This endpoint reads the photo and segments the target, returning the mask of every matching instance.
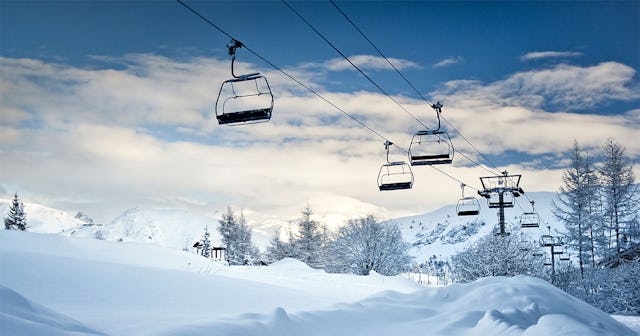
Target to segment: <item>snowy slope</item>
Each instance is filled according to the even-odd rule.
[[[85,222],[66,212],[38,204],[30,203],[24,203],[24,209],[26,214],[29,231],[41,233],[57,233],[82,226]],[[3,219],[7,216],[11,204],[11,200],[4,199],[0,199],[0,215]]]
[[[433,255],[437,255],[440,259],[446,258],[462,250],[467,246],[483,236],[491,233],[496,227],[498,220],[497,209],[488,209],[486,200],[480,199],[481,210],[479,216],[456,216],[456,205],[449,205],[432,212],[421,215],[406,217],[392,220],[388,222],[399,224],[404,238],[413,245],[411,253],[419,263]],[[535,201],[535,208],[543,222],[550,225],[553,235],[558,230],[562,230],[563,226],[557,222],[552,212],[552,201],[556,194],[548,192],[535,192],[526,194],[528,198],[523,197],[517,198],[517,205],[505,210],[505,217],[509,226],[514,226],[511,230],[513,234],[525,233],[534,239],[538,239],[541,234],[549,232],[542,224],[540,228],[520,230],[517,224],[520,216],[524,211],[531,211],[529,199]]]
[[[108,224],[102,225],[87,226],[64,233],[71,236],[103,239],[113,241],[136,242],[147,243],[180,250],[192,247],[194,243],[202,238],[206,226],[211,234],[212,244],[220,246],[220,239],[217,231],[218,219],[181,209],[144,209],[134,208],[126,211]]]
[[[10,298],[1,302],[23,302],[15,310],[13,305],[0,305],[0,330],[12,330],[12,336],[32,335],[32,320],[48,321],[44,326],[56,326],[54,335],[75,335],[90,334],[95,330],[111,335],[355,335],[380,336],[428,333],[435,335],[635,335],[631,331],[604,313],[563,293],[542,280],[524,277],[506,278],[488,278],[469,284],[438,288],[424,288],[402,277],[339,275],[311,269],[298,261],[287,259],[267,267],[228,267],[186,252],[137,243],[115,242],[0,230],[0,294]]]

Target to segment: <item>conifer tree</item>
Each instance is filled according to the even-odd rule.
[[[12,203],[9,209],[9,212],[6,218],[4,219],[5,229],[10,230],[20,230],[25,231],[27,228],[26,214],[24,211],[24,207],[23,203],[19,199],[17,192],[14,196]]]
[[[298,223],[298,234],[293,243],[295,258],[306,263],[308,265],[312,267],[322,267],[321,256],[323,247],[323,232],[319,223],[311,218],[313,212],[310,206],[308,204],[302,212],[302,217]]]
[[[593,174],[593,170],[589,165],[589,160],[585,160],[585,156],[582,152],[577,142],[574,142],[570,167],[563,172],[562,179],[563,184],[560,188],[560,190],[553,202],[553,208],[554,214],[564,225],[566,229],[565,238],[565,242],[578,252],[578,259],[581,275],[584,275],[584,271],[585,263],[589,262],[590,258],[591,244],[589,244],[589,220],[591,215],[589,212],[591,208],[588,203],[591,200],[588,193],[593,191],[593,186],[587,184],[594,182],[590,175]]]
[[[605,218],[610,230],[609,239],[609,243],[612,251],[617,254],[621,253],[627,243],[635,241],[636,243],[640,239],[637,235],[637,219],[639,210],[638,199],[638,190],[633,172],[633,166],[629,159],[625,154],[625,148],[613,140],[609,138],[604,146],[604,156],[605,158],[603,166],[600,170],[600,181],[604,198]]]
[[[211,256],[211,248],[210,233],[208,232],[208,228],[209,227],[205,226],[205,230],[201,242],[201,247],[200,254],[205,257],[210,258]]]
[[[253,244],[251,240],[251,230],[247,224],[244,216],[241,212],[240,217],[236,217],[230,206],[219,222],[220,226],[218,228],[222,238],[222,242],[226,249],[225,252],[227,260],[230,265],[237,265],[250,264],[257,261],[259,257],[258,249]]]

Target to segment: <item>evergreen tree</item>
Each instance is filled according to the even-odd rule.
[[[267,255],[266,257],[269,262],[275,262],[281,260],[285,258],[293,258],[294,254],[293,247],[291,243],[291,239],[287,243],[280,238],[281,234],[280,230],[270,242],[267,248]],[[290,231],[289,232],[290,239],[292,236]]]
[[[210,233],[208,232],[208,228],[209,227],[205,226],[203,237],[201,241],[201,247],[200,254],[206,258],[210,258],[211,256],[211,248]]]
[[[259,257],[258,249],[253,244],[251,240],[251,231],[242,212],[237,218],[229,206],[226,214],[223,214],[222,219],[218,221],[220,225],[218,229],[222,237],[222,242],[226,249],[225,251],[227,260],[230,265],[241,265],[255,263]]]
[[[604,146],[604,163],[600,171],[600,178],[604,200],[605,217],[610,231],[609,238],[609,245],[612,251],[616,254],[620,254],[624,249],[627,243],[639,240],[635,227],[637,226],[638,206],[637,186],[635,184],[635,180],[632,163],[626,155],[624,147],[611,139],[608,139]]]
[[[24,207],[23,203],[19,199],[17,192],[14,196],[12,203],[9,209],[9,212],[6,218],[4,219],[5,229],[10,230],[20,230],[25,231],[28,227],[27,225],[26,214],[24,211]]]
[[[302,212],[303,216],[298,223],[298,234],[292,242],[294,253],[294,257],[312,267],[322,267],[321,256],[323,248],[323,232],[320,224],[316,221],[311,219],[312,211],[308,204]]]
[[[340,272],[349,272],[361,275],[368,275],[372,270],[384,275],[395,275],[409,268],[412,259],[408,253],[410,246],[402,237],[400,230],[396,225],[379,223],[372,215],[363,218],[351,220],[344,226],[339,229],[336,239],[331,243],[332,261],[327,267],[329,271]]]
[[[553,203],[553,208],[554,214],[564,225],[566,229],[565,238],[565,243],[578,252],[578,261],[581,274],[584,274],[585,263],[590,263],[590,254],[592,250],[592,246],[590,236],[591,215],[592,206],[588,203],[594,200],[588,194],[594,191],[594,186],[589,184],[594,182],[593,175],[593,170],[590,166],[590,160],[585,159],[585,155],[581,151],[577,142],[574,142],[570,167],[563,172],[562,178],[563,184]]]

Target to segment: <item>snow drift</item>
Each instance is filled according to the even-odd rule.
[[[384,336],[422,333],[436,335],[634,335],[635,333],[606,314],[564,293],[542,280],[526,277],[488,278],[468,284],[459,284],[441,288],[424,288],[403,277],[367,276],[332,274],[310,268],[296,260],[287,259],[268,267],[228,267],[190,253],[146,244],[83,239],[15,231],[0,231],[0,285],[4,286],[1,309],[0,330],[11,330],[13,335],[33,335],[30,323],[13,323],[11,315],[30,321],[54,321],[40,324],[53,329],[36,329],[36,334],[71,335],[98,333],[113,335],[350,335]]]

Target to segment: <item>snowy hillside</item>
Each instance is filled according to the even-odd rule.
[[[498,220],[497,209],[488,209],[486,200],[480,199],[481,210],[479,216],[456,216],[456,205],[449,205],[430,213],[391,220],[389,222],[398,224],[402,231],[404,239],[413,245],[411,253],[419,263],[433,255],[446,258],[461,250],[481,237],[491,233],[496,227]],[[562,225],[557,223],[552,211],[552,201],[556,194],[549,192],[533,192],[527,194],[528,199],[523,197],[518,198],[516,207],[505,209],[505,217],[509,227],[513,225],[512,234],[524,233],[537,240],[541,234],[549,232],[547,228],[541,224],[540,228],[520,230],[518,224],[519,216],[525,211],[531,211],[529,199],[535,201],[535,208],[542,221],[551,226],[552,234],[563,229]]]
[[[129,209],[109,223],[103,224],[92,224],[90,218],[84,214],[73,215],[37,204],[27,203],[25,207],[31,232],[40,233],[61,233],[68,236],[94,238],[113,241],[138,242],[173,248],[180,250],[191,247],[195,241],[201,239],[204,227],[208,226],[213,244],[220,245],[220,239],[217,228],[219,218],[182,209]],[[411,253],[419,263],[434,255],[445,258],[455,253],[482,236],[491,232],[497,222],[497,213],[495,209],[488,209],[485,200],[479,200],[482,208],[479,216],[461,217],[456,216],[455,205],[450,205],[426,214],[389,220],[400,225],[404,238],[413,245]],[[563,229],[554,220],[551,203],[555,194],[546,192],[527,193],[528,198],[536,201],[536,209],[543,221],[552,225],[552,231]],[[524,211],[530,211],[529,200],[522,196],[518,201],[519,206],[505,210],[508,223],[517,223],[519,215]],[[271,237],[254,230],[253,240],[263,251]],[[542,226],[538,229],[531,229],[524,231],[535,238],[548,230]],[[0,200],[0,213],[5,217],[9,204],[9,200]]]
[[[542,280],[524,277],[504,278],[486,278],[473,283],[439,288],[424,288],[402,277],[364,276],[330,274],[309,268],[298,261],[287,259],[267,267],[227,267],[190,253],[145,244],[107,241],[2,230],[0,236],[0,328],[14,336],[33,335],[262,335],[365,335],[369,336],[410,335],[427,331],[431,335],[635,335],[635,333],[606,314],[564,293]]]
[[[202,238],[205,226],[207,226],[211,235],[212,244],[219,246],[220,239],[217,231],[218,219],[180,209],[140,209],[134,208],[126,211],[110,223],[103,225],[86,226],[63,233],[70,236],[93,238],[116,241],[147,243],[180,250],[192,247],[194,243]]]
[[[25,203],[24,205],[29,231],[41,233],[59,233],[63,231],[79,227],[86,223],[82,219],[76,218],[72,215],[66,212],[41,205],[32,203]],[[11,204],[11,200],[5,199],[0,199],[0,214],[4,219],[7,215]]]

